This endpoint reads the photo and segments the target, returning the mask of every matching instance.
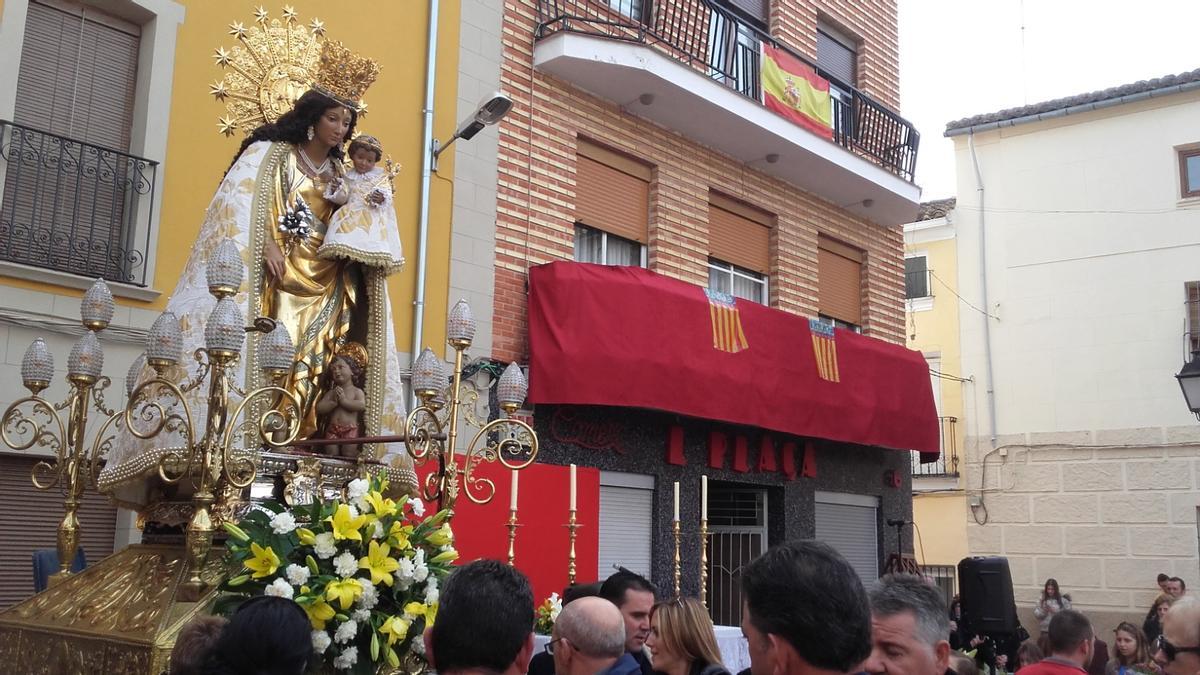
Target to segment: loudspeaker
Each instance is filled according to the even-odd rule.
[[[963,621],[969,634],[999,634],[1015,632],[1018,624],[1010,571],[1007,559],[1002,557],[972,557],[961,560],[958,567],[960,598]]]

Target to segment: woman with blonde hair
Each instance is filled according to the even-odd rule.
[[[657,603],[651,610],[651,632],[645,644],[651,653],[651,659],[654,670],[665,675],[731,675],[721,662],[721,656],[716,642],[713,625],[704,607],[696,598],[678,597],[672,600]]]
[[[1142,631],[1132,623],[1123,621],[1117,627],[1114,631],[1113,658],[1108,663],[1105,671],[1106,675],[1130,675],[1142,672],[1152,672],[1150,648]]]

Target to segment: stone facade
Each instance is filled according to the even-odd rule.
[[[1160,571],[1198,584],[1197,510],[1200,506],[1200,448],[1191,427],[1060,433],[1035,433],[1004,437],[992,451],[986,439],[968,438],[967,492],[982,497],[982,506],[972,508],[967,531],[971,555],[1003,555],[1009,560],[1017,603],[1027,624],[1033,625],[1032,608],[1046,579],[1053,577],[1097,625],[1106,626],[1125,619],[1141,621],[1155,594],[1155,577]],[[980,491],[980,481],[986,474],[987,485]]]

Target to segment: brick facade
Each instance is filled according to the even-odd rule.
[[[771,239],[770,306],[809,317],[817,314],[817,235],[824,234],[866,251],[863,279],[863,333],[896,343],[903,343],[903,235],[900,227],[884,228],[867,222],[814,195],[680,136],[532,68],[533,35],[537,10],[535,0],[515,0],[504,5],[502,85],[516,106],[500,127],[493,352],[500,360],[526,360],[526,270],[533,265],[573,257],[576,139],[581,136],[654,165],[649,223],[648,266],[656,272],[702,286],[707,285],[707,216],[710,189],[739,199],[777,216]],[[775,4],[771,14],[779,36],[807,53],[813,54],[817,16],[833,18],[865,42],[859,67],[864,74],[862,88],[893,107],[898,99],[896,16],[895,1],[866,2],[867,10],[853,10],[849,2],[787,2]]]

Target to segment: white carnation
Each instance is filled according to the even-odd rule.
[[[319,559],[327,559],[333,557],[337,552],[336,542],[333,533],[322,533],[315,536],[314,551]]]
[[[414,556],[413,561],[414,568],[413,579],[417,582],[423,582],[428,578],[429,572],[428,568],[425,562],[425,552],[423,548],[418,548]]]
[[[360,478],[350,481],[347,485],[347,497],[352,500],[361,498],[368,494],[369,488],[369,482],[367,479]]]
[[[398,589],[404,591],[408,590],[411,586],[414,580],[415,567],[411,559],[405,557],[398,560],[398,569],[393,573]]]
[[[355,646],[348,646],[341,654],[336,657],[333,664],[335,669],[347,670],[357,662],[357,650]]]
[[[427,584],[424,601],[426,605],[433,605],[437,603],[439,599],[439,591],[436,577],[430,577]]]
[[[295,530],[297,526],[295,518],[290,512],[282,512],[272,517],[270,521],[270,525],[275,534],[283,535],[288,534]]]
[[[276,578],[272,583],[265,588],[264,594],[269,596],[284,597],[282,598],[293,599],[293,588],[284,578]]]
[[[411,642],[411,650],[418,655],[423,656],[425,655],[425,648],[424,641],[421,636],[417,635]]]
[[[306,584],[310,577],[310,569],[306,566],[294,564],[290,564],[286,569],[286,575],[289,582],[295,586],[300,586]]]
[[[375,607],[378,602],[378,592],[376,586],[368,579],[361,578],[356,579],[363,591],[357,600],[359,607],[369,610]]]
[[[423,517],[425,510],[424,502],[418,498],[411,498],[408,503],[414,514],[418,517]]]
[[[331,639],[327,632],[323,630],[313,630],[311,635],[314,651],[319,654],[324,652],[331,643]]]
[[[358,631],[358,625],[353,619],[340,624],[337,629],[334,636],[334,641],[339,644],[347,642],[353,639],[356,635]]]
[[[349,551],[345,551],[334,558],[333,562],[335,570],[341,577],[346,578],[352,577],[358,571],[358,560]]]
[[[357,609],[352,612],[351,617],[354,621],[359,622],[367,622],[370,617],[370,609]]]
[[[382,539],[385,533],[383,525],[380,521],[376,520],[371,523],[373,527],[371,538],[377,540]]]

